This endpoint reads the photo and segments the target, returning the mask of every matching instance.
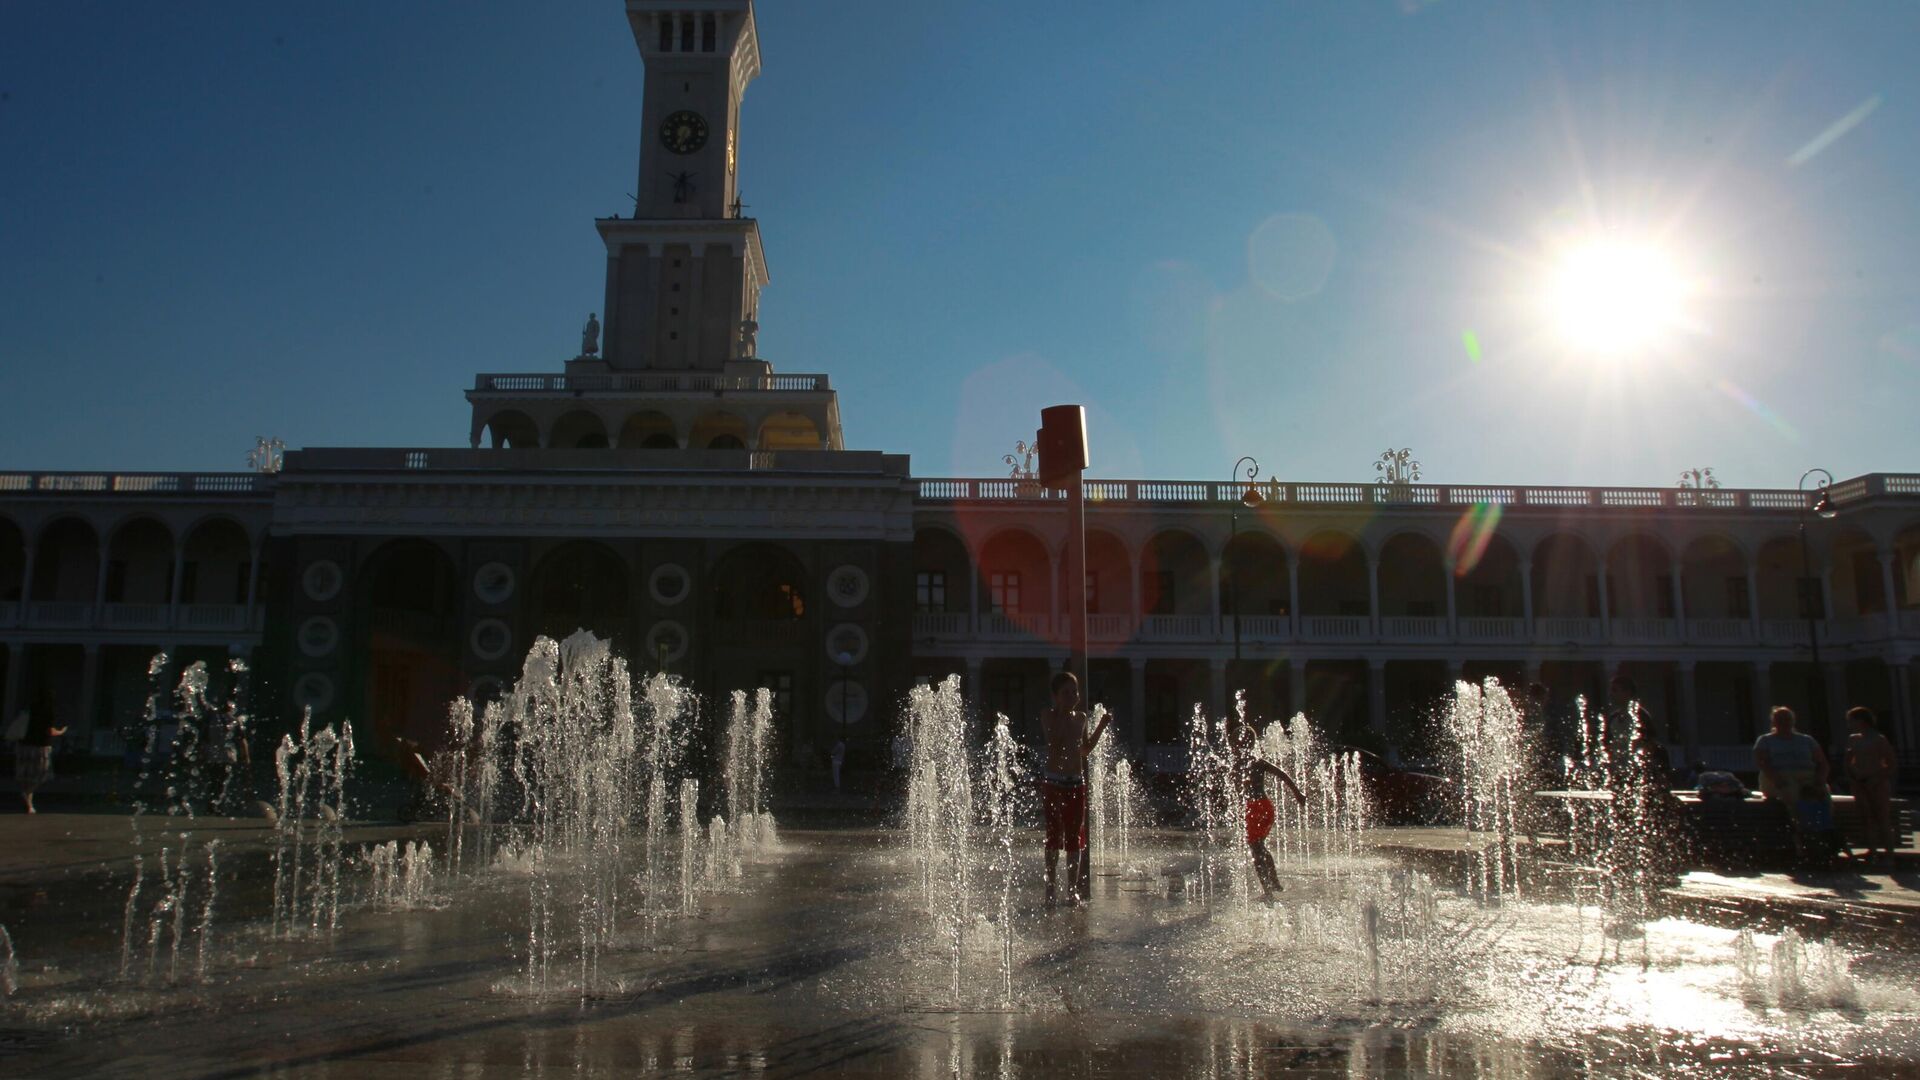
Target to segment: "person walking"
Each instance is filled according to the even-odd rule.
[[[26,813],[37,813],[34,801],[35,791],[51,777],[51,763],[54,741],[66,733],[66,727],[55,727],[54,702],[51,693],[43,688],[29,713],[22,738],[15,745],[15,775],[20,787]]]
[[[1894,832],[1892,810],[1892,796],[1897,760],[1892,744],[1877,728],[1877,716],[1867,707],[1854,707],[1844,714],[1851,730],[1846,747],[1844,762],[1864,828],[1868,861],[1873,860],[1876,848],[1883,852],[1884,866],[1891,868],[1894,862]]]
[[[1045,764],[1038,784],[1045,826],[1045,900],[1050,909],[1056,901],[1057,868],[1061,851],[1067,851],[1070,903],[1085,902],[1080,870],[1081,854],[1087,843],[1087,788],[1085,761],[1113,716],[1108,713],[1089,736],[1087,715],[1080,710],[1079,680],[1069,671],[1056,672],[1050,683],[1051,704],[1040,716],[1046,744]]]
[[[1271,775],[1278,779],[1300,806],[1305,806],[1306,798],[1289,774],[1258,755],[1258,733],[1253,724],[1238,716],[1228,716],[1227,727],[1230,772],[1237,791],[1244,802],[1246,837],[1250,855],[1264,892],[1263,900],[1271,904],[1282,889],[1272,854],[1265,842],[1276,820],[1276,810],[1265,790],[1265,776]]]

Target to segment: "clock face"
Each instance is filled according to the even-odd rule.
[[[678,154],[690,154],[700,149],[706,142],[708,130],[706,121],[697,113],[682,109],[666,117],[660,129],[660,137],[663,144],[669,151]]]

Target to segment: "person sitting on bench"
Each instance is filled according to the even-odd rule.
[[[1826,756],[1816,740],[1795,730],[1796,716],[1789,707],[1775,706],[1770,713],[1771,731],[1760,736],[1753,746],[1762,795],[1784,804],[1791,814],[1802,800],[1826,795],[1830,767]]]

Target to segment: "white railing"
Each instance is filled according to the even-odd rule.
[[[180,607],[179,627],[183,629],[202,630],[239,630],[248,628],[247,608],[240,604],[191,604]]]
[[[829,377],[824,374],[729,375],[701,372],[656,372],[583,375],[520,373],[478,374],[473,389],[478,392],[629,393],[707,393],[721,391],[825,392],[831,389]]]
[[[1469,616],[1458,619],[1460,638],[1469,641],[1521,642],[1527,639],[1526,619],[1519,617],[1497,617]]]
[[[981,613],[979,636],[987,638],[1046,638],[1050,619],[1048,615],[1035,613]]]
[[[1563,641],[1597,641],[1601,636],[1601,621],[1596,618],[1570,617],[1536,617],[1535,622],[1535,639],[1548,642]]]
[[[1131,639],[1133,631],[1133,621],[1130,616],[1122,614],[1101,613],[1087,615],[1088,633],[1090,639],[1104,642],[1119,642]]]
[[[30,493],[125,495],[247,495],[272,491],[273,476],[260,473],[108,473],[49,472],[45,473],[0,473],[0,493]]]
[[[1762,636],[1765,644],[1780,646],[1804,646],[1808,639],[1808,621],[1803,618],[1770,618],[1762,620]],[[1820,632],[1824,640],[1829,634],[1823,628]]]
[[[1828,637],[1835,642],[1855,642],[1883,640],[1890,637],[1891,623],[1886,615],[1877,614],[1838,618],[1828,621]]]
[[[1280,641],[1290,640],[1292,636],[1291,618],[1285,615],[1251,615],[1238,617],[1243,640],[1257,642]],[[1231,636],[1232,626],[1230,621],[1225,628],[1225,634]]]
[[[1152,640],[1202,641],[1214,639],[1212,616],[1206,615],[1148,615],[1143,620],[1143,636]]]
[[[1392,615],[1382,617],[1382,636],[1385,641],[1420,640],[1445,640],[1448,636],[1447,620],[1442,616],[1414,616]]]
[[[9,601],[0,603],[0,628],[13,628],[19,624],[20,614],[20,605],[16,602]]]
[[[1672,618],[1636,616],[1622,616],[1611,619],[1612,634],[1615,640],[1625,642],[1652,643],[1679,641],[1679,621]]]
[[[1687,636],[1689,640],[1702,643],[1749,643],[1753,637],[1753,627],[1750,618],[1708,617],[1704,618],[1690,618],[1687,622]]]
[[[1367,616],[1301,616],[1301,637],[1310,640],[1336,640],[1363,639],[1371,637],[1371,619]]]
[[[170,605],[163,603],[108,603],[103,606],[103,626],[112,629],[149,630],[166,628],[169,622]]]
[[[88,602],[52,601],[40,601],[31,603],[28,614],[30,625],[36,628],[51,629],[73,629],[86,628],[91,624],[95,606]]]

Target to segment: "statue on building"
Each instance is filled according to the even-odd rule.
[[[673,203],[682,204],[690,202],[696,190],[696,186],[693,182],[695,174],[688,171],[683,170],[676,173],[669,174],[673,180]]]
[[[744,359],[752,359],[756,357],[757,345],[757,332],[760,326],[751,312],[740,322],[739,358]]]
[[[601,327],[595,313],[590,313],[582,332],[581,357],[593,357],[599,352],[599,339]]]

